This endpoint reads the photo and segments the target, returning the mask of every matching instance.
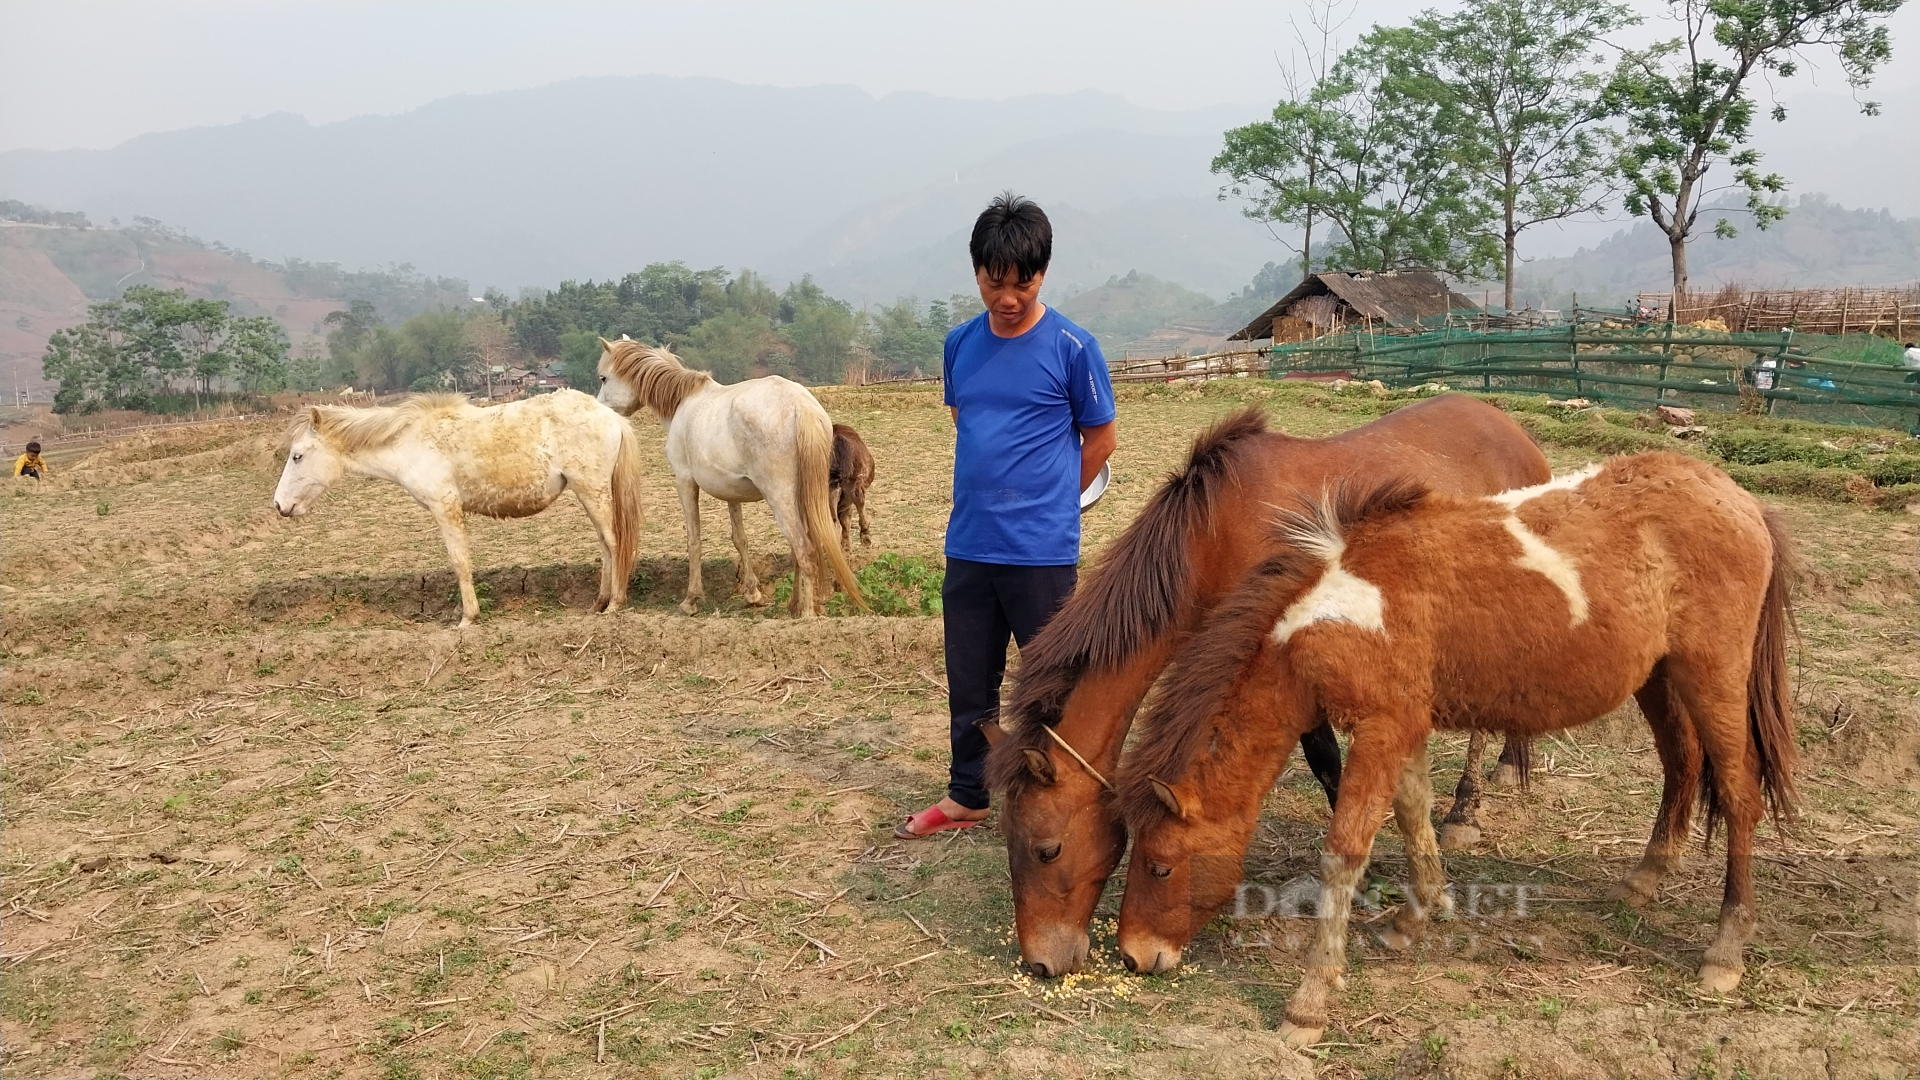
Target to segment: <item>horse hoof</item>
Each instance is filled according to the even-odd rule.
[[[1706,964],[1700,969],[1699,986],[1701,992],[1718,995],[1729,994],[1739,986],[1743,976],[1743,969],[1715,964]]]
[[[1295,1049],[1304,1049],[1319,1042],[1324,1032],[1324,1027],[1305,1027],[1297,1025],[1291,1021],[1283,1021],[1277,1033],[1285,1044]]]
[[[1383,945],[1391,951],[1403,952],[1411,948],[1418,941],[1418,936],[1396,928],[1391,927],[1380,933],[1380,939]]]
[[[766,606],[768,600],[760,589],[756,589],[746,595],[745,602],[748,606],[756,608]]]
[[[1476,824],[1447,823],[1442,826],[1438,836],[1438,845],[1441,850],[1462,850],[1477,844],[1481,839],[1481,831]]]
[[[1641,908],[1654,901],[1657,885],[1648,885],[1630,876],[1613,885],[1607,895],[1608,900],[1623,902],[1634,908]]]
[[[1489,786],[1496,789],[1510,789],[1519,787],[1521,782],[1521,773],[1517,766],[1510,764],[1502,763],[1497,766],[1487,781]]]
[[[698,614],[700,607],[699,602],[695,599],[690,598],[682,601],[678,606],[678,609],[682,614],[691,616]]]

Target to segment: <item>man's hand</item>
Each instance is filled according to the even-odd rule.
[[[1081,459],[1080,490],[1084,491],[1104,466],[1117,445],[1116,421],[1095,427],[1079,428],[1081,439]]]

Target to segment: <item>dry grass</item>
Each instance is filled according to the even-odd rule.
[[[942,790],[946,723],[936,619],[845,618],[807,624],[750,613],[734,598],[691,620],[670,612],[686,575],[680,525],[662,476],[649,486],[644,589],[625,613],[588,616],[598,549],[571,503],[524,522],[475,522],[475,561],[492,599],[479,627],[456,633],[451,576],[428,517],[391,486],[349,483],[298,524],[271,514],[277,429],[241,426],[117,444],[49,485],[15,484],[1,499],[6,829],[0,1000],[5,1075],[407,1077],[1307,1074],[1266,1035],[1299,974],[1296,920],[1217,921],[1175,978],[1135,979],[1113,971],[1110,922],[1101,923],[1094,973],[1047,985],[1017,975],[1003,853],[984,829],[914,845],[890,840],[891,823]],[[1719,854],[1696,854],[1658,906],[1640,914],[1595,900],[1634,860],[1657,799],[1658,771],[1632,712],[1541,748],[1534,792],[1488,798],[1488,843],[1448,861],[1459,883],[1536,888],[1527,917],[1456,918],[1409,958],[1364,946],[1315,1068],[1323,1075],[1528,1075],[1551,1048],[1565,1076],[1601,1071],[1633,1042],[1632,1075],[1911,1075],[1915,1070],[1915,867],[1915,517],[1786,498],[1812,572],[1802,600],[1799,692],[1809,812],[1788,834],[1760,841],[1761,921],[1747,981],[1731,1000],[1701,1000],[1690,986],[1718,899]],[[1087,522],[1090,550],[1112,539],[1203,422],[1254,394],[1296,433],[1324,434],[1367,418],[1380,402],[1238,382],[1123,393],[1116,489]],[[936,391],[867,389],[823,393],[876,451],[875,551],[938,557],[952,442]],[[1249,854],[1249,876],[1276,885],[1310,871],[1325,811],[1308,777],[1287,774]],[[710,597],[732,583],[723,512],[709,503]],[[785,561],[764,508],[749,509],[765,570]],[[1383,840],[1378,863],[1392,878],[1398,846]]]

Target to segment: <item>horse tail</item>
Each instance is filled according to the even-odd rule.
[[[1793,778],[1798,762],[1786,647],[1788,638],[1796,632],[1791,606],[1790,589],[1795,570],[1794,554],[1780,514],[1769,507],[1763,511],[1772,551],[1769,579],[1755,636],[1748,689],[1748,717],[1751,735],[1757,753],[1760,782],[1776,822],[1792,816],[1798,800]]]
[[[839,583],[860,610],[871,613],[871,608],[860,591],[854,574],[839,545],[837,520],[829,503],[829,477],[833,452],[832,424],[821,407],[810,401],[812,406],[798,411],[796,444],[797,494],[803,526],[812,543],[827,553]],[[800,579],[796,567],[796,589]]]
[[[639,538],[644,516],[643,504],[640,493],[643,475],[642,456],[638,440],[628,420],[622,417],[616,419],[619,426],[619,444],[611,481],[614,572],[623,583],[629,579],[637,558]]]
[[[1771,549],[1769,576],[1754,637],[1747,693],[1748,736],[1762,793],[1776,822],[1792,817],[1798,801],[1793,778],[1799,760],[1794,731],[1786,643],[1796,631],[1790,605],[1790,588],[1797,564],[1781,519],[1775,510],[1764,508],[1763,513]],[[1710,842],[1717,820],[1723,815],[1712,756],[1703,760],[1700,778],[1700,795],[1705,811],[1706,840]]]

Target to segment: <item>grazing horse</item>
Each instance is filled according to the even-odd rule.
[[[1478,496],[1544,481],[1552,472],[1527,433],[1496,407],[1462,395],[1439,395],[1326,439],[1297,438],[1269,431],[1263,414],[1251,408],[1224,419],[1197,439],[1184,469],[1173,475],[1085,576],[1069,601],[1023,651],[1008,712],[1017,725],[1003,735],[997,725],[982,726],[990,740],[989,781],[1004,794],[1001,827],[1006,836],[1019,941],[1027,970],[1042,977],[1076,972],[1087,955],[1087,928],[1104,885],[1126,847],[1125,829],[1101,779],[1115,768],[1135,710],[1165,666],[1179,635],[1194,630],[1243,575],[1277,550],[1268,522],[1274,510],[1349,476],[1362,483],[1407,473],[1439,490]],[[1339,750],[1330,729],[1322,728],[1302,746],[1332,800],[1339,779]],[[1480,762],[1478,741],[1471,745],[1458,810],[1469,825]]]
[[[1725,884],[1718,928],[1698,975],[1703,990],[1721,994],[1737,987],[1756,918],[1751,872],[1753,834],[1766,800],[1777,818],[1793,811],[1795,761],[1787,665],[1789,549],[1778,519],[1718,469],[1682,454],[1646,453],[1586,468],[1542,485],[1482,498],[1437,495],[1404,481],[1344,490],[1282,523],[1289,547],[1253,573],[1186,647],[1119,772],[1119,801],[1135,841],[1118,925],[1125,966],[1142,974],[1170,969],[1195,931],[1234,894],[1262,798],[1298,736],[1324,716],[1351,735],[1344,780],[1322,855],[1317,933],[1281,1033],[1294,1045],[1312,1044],[1327,1024],[1327,995],[1342,985],[1350,903],[1389,800],[1406,846],[1412,888],[1385,941],[1398,949],[1417,939],[1430,912],[1449,902],[1432,826],[1426,747],[1433,728],[1482,728],[1535,735],[1591,722],[1634,696],[1649,724],[1665,775],[1661,806],[1643,858],[1612,894],[1638,907],[1681,860],[1697,790],[1705,800],[1709,837],[1718,818],[1728,823]]]
[[[861,542],[865,546],[871,546],[870,527],[866,511],[866,494],[875,477],[875,467],[871,453],[858,432],[848,425],[837,423],[832,425],[833,437],[833,452],[829,475],[830,502],[839,525],[841,549],[851,556],[851,531],[856,512]]]
[[[775,375],[723,386],[705,372],[685,368],[671,351],[626,339],[601,342],[599,401],[627,417],[643,407],[651,409],[666,431],[666,453],[685,517],[689,556],[688,586],[679,610],[692,616],[703,598],[699,496],[703,491],[727,503],[738,560],[738,581],[748,604],[758,606],[767,600],[752,565],[740,504],[765,499],[792,550],[797,580],[789,610],[801,618],[823,613],[834,576],[861,610],[869,610],[833,533],[834,519],[828,500],[834,429],[826,411],[805,388]],[[823,559],[831,563],[832,574],[821,574]],[[825,577],[824,595],[815,585]]]
[[[642,520],[640,489],[643,474],[638,440],[624,419],[580,392],[565,390],[494,407],[478,408],[459,395],[423,395],[389,407],[310,406],[290,427],[287,461],[273,499],[282,516],[299,517],[343,474],[394,481],[435,516],[458,580],[462,606],[461,628],[472,624],[479,614],[464,523],[466,513],[502,518],[531,517],[571,489],[594,526],[603,551],[596,611],[609,611],[624,604]]]

